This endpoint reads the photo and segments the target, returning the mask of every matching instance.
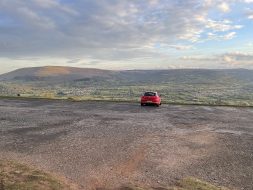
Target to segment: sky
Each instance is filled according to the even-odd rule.
[[[20,68],[52,65],[119,70],[132,69],[164,69],[197,68],[219,69],[230,68],[240,68],[253,69],[253,0],[0,0],[0,74]]]

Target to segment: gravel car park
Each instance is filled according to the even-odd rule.
[[[253,108],[215,107],[199,106],[165,105],[159,108],[151,107],[142,107],[138,104],[130,103],[84,102],[79,102],[48,100],[42,100],[0,99],[0,159],[17,160],[21,162],[67,178],[79,185],[81,189],[92,189],[100,187],[114,187],[128,183],[144,186],[168,185],[183,177],[192,176],[205,180],[214,184],[221,185],[234,189],[252,190],[253,186],[253,119]]]

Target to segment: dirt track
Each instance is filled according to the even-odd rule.
[[[141,107],[135,104],[121,103],[52,101],[44,100],[20,100],[0,99],[0,158],[14,159],[66,177],[80,185],[82,189],[94,189],[100,187],[114,187],[130,183],[145,186],[166,186],[181,178],[188,176],[194,176],[207,181],[235,189],[253,190],[253,108],[247,108],[188,106],[179,106],[163,105],[159,108],[153,107]]]

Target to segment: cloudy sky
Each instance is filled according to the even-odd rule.
[[[253,69],[253,0],[0,0],[0,74],[17,68],[34,66],[55,65],[109,69],[153,69],[188,68],[244,68]]]

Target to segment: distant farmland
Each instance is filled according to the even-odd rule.
[[[140,96],[144,91],[151,90],[157,91],[162,95],[163,103],[188,104],[227,105],[248,106],[253,106],[253,71],[241,69],[233,70],[201,70],[195,69],[173,70],[143,70],[121,71],[114,71],[90,69],[83,69],[64,67],[57,68],[53,67],[42,68],[38,67],[19,70],[0,76],[0,96],[17,96],[18,93],[23,97],[44,98],[82,100],[99,100],[122,101],[138,101]],[[57,73],[58,70],[62,72]]]

